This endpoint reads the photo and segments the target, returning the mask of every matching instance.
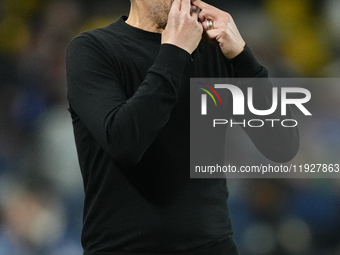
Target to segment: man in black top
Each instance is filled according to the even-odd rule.
[[[257,62],[241,37],[230,15],[198,0],[132,0],[129,18],[123,17],[106,27],[84,32],[73,39],[68,48],[67,57],[67,72],[69,109],[73,122],[75,139],[84,183],[85,195],[82,241],[85,255],[168,254],[205,255],[236,255],[237,251],[233,241],[227,203],[228,192],[225,179],[190,179],[189,166],[190,145],[189,122],[189,91],[190,77],[267,77],[267,70]],[[297,152],[298,136],[295,130],[280,134],[280,138],[275,144],[277,153],[272,157],[281,161],[289,160]],[[204,30],[207,35],[217,43],[201,40]],[[267,141],[275,141],[277,134],[269,134]],[[203,9],[200,14],[196,13],[197,8]],[[270,86],[264,90],[272,91]],[[287,158],[283,150],[289,153]],[[266,145],[265,141],[257,141]]]

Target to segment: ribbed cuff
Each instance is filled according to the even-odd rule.
[[[263,68],[257,61],[250,49],[247,45],[246,45],[245,49],[238,55],[234,58],[229,61],[233,64],[237,77],[243,78],[252,77],[256,76]]]
[[[163,44],[160,46],[160,50],[158,55],[153,66],[164,69],[179,77],[181,76],[184,70],[185,66],[190,59],[190,54],[186,51],[174,45],[170,44]]]

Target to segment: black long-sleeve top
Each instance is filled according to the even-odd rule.
[[[115,254],[173,254],[184,252],[188,255],[221,255],[232,246],[231,236],[232,232],[227,203],[228,192],[225,179],[189,179],[189,164],[190,139],[189,130],[189,91],[190,77],[267,77],[267,70],[256,62],[248,47],[239,55],[232,60],[227,60],[223,55],[218,45],[203,40],[191,56],[185,51],[173,45],[167,44],[161,45],[161,34],[144,31],[126,24],[122,16],[118,21],[106,27],[84,32],[73,39],[68,48],[67,57],[67,74],[69,109],[73,122],[75,138],[85,191],[85,199],[83,221],[82,244],[86,255]],[[296,151],[297,136],[295,132],[283,135],[282,143],[277,145],[282,149]],[[262,147],[269,143],[254,140],[258,147]],[[280,152],[272,156],[276,159],[280,159]]]

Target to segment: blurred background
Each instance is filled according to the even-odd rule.
[[[73,137],[71,119],[67,110],[65,70],[65,51],[68,43],[74,36],[82,31],[106,25],[116,20],[119,16],[128,14],[129,1],[107,0],[92,1],[88,0],[0,0],[0,255],[82,255],[80,236],[82,217],[83,190]],[[315,255],[340,255],[340,183],[338,179],[237,180],[228,180],[230,191],[230,209],[235,231],[235,238],[242,255]],[[231,13],[243,36],[261,63],[268,67],[272,77],[340,77],[340,0],[212,0],[207,2]],[[326,123],[331,123],[333,128],[317,125],[310,131],[327,133],[327,145],[319,146],[325,140],[313,139],[308,141],[309,152],[297,157],[302,164],[321,155],[328,155],[329,163],[338,163],[340,136],[339,127],[340,108],[336,108],[329,116],[325,116]],[[246,139],[236,140],[232,136],[229,142],[242,149],[251,147]],[[337,102],[340,90],[321,90]],[[322,110],[323,105],[315,101],[314,109]],[[231,158],[232,164],[243,160],[236,156]]]

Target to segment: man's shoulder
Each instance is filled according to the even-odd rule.
[[[121,17],[115,21],[114,22],[103,27],[98,27],[93,29],[87,30],[81,32],[72,39],[71,42],[76,40],[77,41],[82,41],[86,42],[90,41],[94,43],[96,42],[100,43],[111,42],[111,43],[116,40],[118,40],[119,36],[122,32],[121,26],[120,25],[121,21]]]

